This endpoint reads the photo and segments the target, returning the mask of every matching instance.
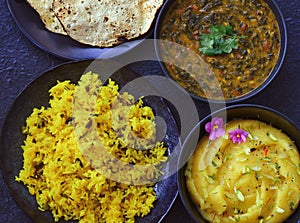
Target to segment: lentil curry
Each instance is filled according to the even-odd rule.
[[[165,64],[166,68],[171,77],[192,94],[200,97],[212,99],[223,99],[228,100],[240,97],[248,93],[262,84],[266,79],[274,67],[278,58],[280,46],[280,34],[277,22],[274,14],[264,0],[200,0],[196,1],[192,0],[177,0],[173,4],[165,16],[161,26],[160,39],[171,41],[185,46],[184,50],[172,49],[167,52],[164,52],[164,56],[175,57],[175,63],[180,64],[184,60],[190,60],[188,55],[190,50],[200,54],[202,58],[208,65],[220,84],[221,92],[214,87],[209,85],[212,75],[206,74],[205,77],[201,77],[201,87],[198,83],[189,73],[197,61],[188,61],[189,65],[185,70],[171,64]],[[201,46],[201,34],[210,32],[210,26],[216,25],[231,26],[237,36],[248,36],[238,40],[238,49],[234,49],[231,53],[210,56],[200,53],[199,49]]]

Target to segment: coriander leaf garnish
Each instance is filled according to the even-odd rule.
[[[200,52],[203,53],[208,56],[225,53],[231,53],[233,49],[237,49],[238,47],[238,39],[245,38],[247,38],[247,36],[236,36],[235,32],[231,26],[224,26],[219,24],[215,26],[210,26],[209,33],[203,33],[201,36],[201,48],[199,48]]]

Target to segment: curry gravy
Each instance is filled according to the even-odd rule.
[[[262,84],[266,79],[274,67],[278,58],[280,47],[280,33],[276,19],[272,11],[263,0],[201,0],[197,1],[191,0],[176,0],[168,11],[164,18],[159,38],[177,43],[186,46],[185,50],[178,51],[178,49],[169,50],[165,55],[176,59],[175,63],[179,64],[186,60],[190,59],[188,55],[190,49],[200,55],[209,66],[219,82],[223,95],[213,86],[209,86],[211,75],[207,75],[202,82],[201,87],[195,79],[189,74],[194,65],[198,61],[186,61],[190,65],[184,70],[172,64],[166,64],[166,68],[172,78],[191,93],[197,96],[212,99],[232,99],[240,97],[248,93]],[[237,35],[247,36],[247,38],[239,39],[238,49],[234,49],[231,53],[211,56],[207,56],[199,52],[201,35],[204,33],[209,33],[209,26],[218,24],[232,26]]]

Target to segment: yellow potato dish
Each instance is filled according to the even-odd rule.
[[[205,219],[210,222],[233,223],[231,222],[262,223],[277,223],[282,222],[288,218],[298,206],[300,197],[300,175],[299,168],[300,160],[297,148],[292,140],[280,130],[273,127],[265,123],[255,120],[236,120],[228,122],[224,127],[226,133],[221,137],[214,140],[209,140],[208,134],[201,138],[192,156],[188,162],[185,172],[187,188],[194,202],[198,207],[200,212]],[[241,129],[247,133],[245,140],[239,143],[235,143],[231,140],[229,132],[235,131],[233,129]]]

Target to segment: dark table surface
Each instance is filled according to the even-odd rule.
[[[5,0],[1,0],[0,9],[0,97],[1,101],[0,110],[0,128],[3,124],[7,111],[23,88],[29,83],[49,68],[68,61],[55,57],[48,53],[41,50],[25,37],[16,24],[8,9]],[[264,105],[275,109],[290,117],[300,128],[300,4],[299,0],[276,0],[284,16],[288,31],[288,46],[285,60],[283,66],[277,76],[268,87],[256,96],[243,102],[244,103],[251,103]],[[0,172],[0,222],[27,223],[33,222],[18,206],[11,197],[7,188],[3,181]],[[189,216],[178,196],[170,210],[162,222],[167,223],[186,222],[194,222]],[[131,68],[145,75],[152,74],[163,75],[158,63],[154,61],[147,61],[137,64],[133,64]],[[198,109],[200,118],[208,114],[207,104],[195,101]],[[154,54],[154,51],[144,52],[140,47],[136,47],[133,52],[142,56],[145,54]],[[130,53],[123,56],[129,57]]]

